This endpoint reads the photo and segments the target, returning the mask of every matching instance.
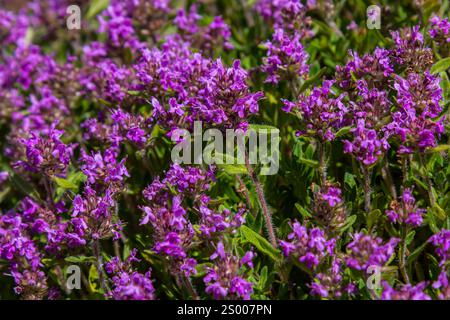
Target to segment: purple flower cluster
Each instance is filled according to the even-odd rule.
[[[450,288],[448,276],[446,271],[445,270],[440,273],[440,274],[437,280],[433,284],[433,288],[439,291],[438,294],[438,298],[442,300],[450,300]]]
[[[112,276],[113,287],[109,295],[116,300],[155,300],[154,291],[155,291],[151,277],[151,272],[150,270],[144,274],[140,273],[132,268],[132,263],[141,261],[136,256],[138,250],[133,249],[126,261],[122,262],[118,257],[113,257],[105,266],[106,272]]]
[[[0,258],[6,260],[9,265],[11,275],[14,279],[16,286],[14,290],[18,294],[22,294],[28,299],[42,299],[45,295],[47,287],[45,273],[41,270],[42,264],[41,259],[41,255],[36,245],[27,234],[27,224],[23,223],[21,218],[16,215],[2,215],[0,218]]]
[[[383,245],[383,240],[380,238],[362,234],[363,233],[355,233],[353,236],[353,240],[347,246],[347,255],[344,262],[351,268],[364,271],[370,266],[384,266],[394,252],[396,246],[400,240],[392,237],[388,242]]]
[[[156,99],[152,99],[154,110],[153,116],[162,125],[171,129],[184,123],[192,125],[195,120],[227,128],[232,127],[245,127],[247,117],[259,111],[258,102],[264,95],[260,92],[254,93],[250,92],[247,82],[247,73],[240,65],[240,60],[235,60],[231,68],[224,65],[220,59],[215,61],[205,61],[198,55],[188,55],[189,61],[184,60],[168,65],[164,63],[163,68],[159,70],[158,77],[167,77],[166,87],[174,90],[178,97],[169,98],[167,108]],[[149,51],[145,63],[152,64],[143,68],[159,68],[153,65],[158,62],[154,60],[154,54]],[[146,87],[156,79],[150,78],[147,73],[143,79]],[[158,90],[168,90],[164,88],[160,88],[160,84],[166,82],[158,80]],[[164,59],[165,55],[156,54]],[[186,81],[192,85],[186,87]],[[173,58],[180,59],[179,55]],[[184,83],[184,87],[179,85]],[[178,69],[179,65],[182,69]]]
[[[124,165],[125,159],[118,161],[116,152],[108,148],[104,154],[98,153],[88,155],[83,152],[81,170],[87,177],[83,194],[76,195],[73,201],[72,218],[70,222],[76,236],[73,240],[77,240],[81,244],[86,243],[85,239],[89,240],[93,239],[96,240],[106,238],[113,236],[115,240],[120,237],[121,223],[116,214],[117,205],[116,198],[123,191],[124,185],[124,180],[128,175],[128,171]]]
[[[431,27],[429,31],[429,34],[432,39],[439,45],[444,47],[450,43],[450,23],[448,19],[442,18],[442,19],[436,15],[431,18],[430,19],[430,23]]]
[[[309,66],[307,63],[308,55],[305,51],[300,41],[300,36],[298,33],[291,36],[282,29],[276,29],[272,40],[266,43],[268,50],[267,56],[262,67],[263,72],[267,73],[267,77],[266,82],[276,84],[282,79],[292,80],[298,77],[302,77],[306,78],[308,76]]]
[[[211,54],[215,49],[223,47],[226,50],[230,50],[234,48],[230,41],[231,35],[231,28],[226,24],[221,16],[216,16],[210,24],[203,26],[199,23],[202,17],[201,15],[197,13],[198,8],[198,4],[193,4],[188,11],[182,9],[178,11],[174,22],[180,31],[179,35],[183,41],[189,42],[193,48],[197,48],[204,53],[208,53]]]
[[[322,87],[317,87],[313,89],[309,95],[301,95],[298,102],[291,102],[287,100],[283,100],[284,105],[283,110],[286,112],[299,112],[306,127],[301,131],[301,134],[316,136],[322,141],[331,141],[335,139],[335,133],[345,125],[344,116],[347,111],[347,109],[342,100],[345,96],[341,95],[336,97],[332,89],[333,81],[324,81]]]
[[[368,166],[374,164],[379,158],[383,154],[390,148],[389,144],[387,141],[386,137],[378,137],[377,131],[374,129],[367,128],[364,119],[358,119],[356,128],[351,129],[355,139],[351,142],[347,140],[344,140],[344,152],[353,154],[357,160],[362,162],[364,165]]]
[[[30,172],[38,172],[48,177],[65,175],[67,167],[69,164],[75,145],[65,145],[60,139],[64,131],[57,130],[52,126],[48,135],[43,136],[39,136],[32,131],[30,139],[23,139],[22,142],[25,148],[25,152],[26,160],[16,161],[15,166],[19,166]]]
[[[430,296],[425,293],[424,291],[427,285],[427,282],[421,282],[414,286],[410,284],[400,286],[397,290],[391,287],[387,282],[383,281],[383,292],[381,296],[381,300],[431,300]]]
[[[440,264],[441,266],[445,265],[449,260],[450,262],[450,230],[443,229],[438,233],[432,236],[429,241],[436,247],[436,253],[437,255],[440,259]]]
[[[253,292],[253,284],[243,277],[246,269],[242,268],[246,265],[250,268],[253,268],[252,259],[255,254],[251,251],[248,252],[240,259],[225,250],[223,242],[219,241],[217,245],[216,250],[210,259],[213,263],[213,266],[207,268],[207,273],[203,279],[206,286],[206,293],[210,294],[216,299],[223,299],[227,297],[234,299],[241,298],[245,300],[249,300],[250,296]]]
[[[103,32],[107,34],[108,39],[107,43],[113,48],[127,48],[136,50],[142,47],[144,45],[140,41],[133,26],[132,12],[135,5],[136,1],[112,1],[111,3],[99,18],[100,27],[99,28],[99,32]]]
[[[399,137],[402,143],[398,153],[411,153],[418,148],[421,152],[427,148],[436,146],[437,142],[437,138],[444,130],[442,120],[434,121],[433,118],[437,117],[442,110],[440,103],[443,99],[439,78],[432,75],[428,71],[421,75],[414,73],[410,73],[406,79],[397,77],[394,87],[397,92],[397,100],[400,107],[400,110],[392,114],[393,121],[386,127],[392,132]]]
[[[345,284],[343,280],[342,269],[342,264],[340,260],[336,258],[334,258],[330,267],[327,272],[320,273],[315,276],[313,281],[310,285],[312,295],[319,296],[325,298],[332,298],[339,299],[345,295],[349,296],[357,291],[357,289],[355,285],[351,283]]]
[[[323,226],[324,230],[328,232],[335,230],[344,225],[346,218],[346,211],[344,206],[344,202],[342,197],[342,193],[341,189],[330,183],[328,181],[325,185],[314,193],[314,198],[312,210],[314,217],[318,220],[319,224]]]
[[[391,209],[386,211],[386,214],[391,221],[395,223],[400,223],[410,225],[414,227],[421,226],[423,219],[422,215],[427,211],[424,209],[418,208],[416,201],[412,193],[412,190],[408,188],[405,188],[399,202],[395,200],[391,203]]]
[[[29,23],[28,19],[24,15],[20,13],[16,14],[10,11],[0,9],[0,43],[6,46],[12,44],[17,45],[24,42]]]
[[[204,193],[209,189],[214,177],[213,169],[206,171],[193,167],[184,168],[175,164],[166,172],[166,176],[162,181],[158,178],[142,192],[150,205],[142,207],[144,214],[141,220],[141,225],[151,224],[153,229],[155,244],[153,250],[157,253],[169,256],[174,266],[173,272],[178,274],[181,270],[187,276],[195,272],[196,260],[188,257],[188,251],[193,248],[196,240],[213,239],[226,232],[233,233],[244,221],[244,209],[240,209],[233,215],[230,210],[225,208],[214,208],[211,203],[211,199]],[[192,208],[198,215],[198,233],[194,228],[194,221],[189,220],[187,207],[184,203],[189,200],[193,202]]]
[[[298,33],[301,38],[312,36],[312,32],[310,29],[312,22],[312,18],[306,15],[308,9],[314,7],[313,1],[308,1],[307,6],[304,6],[300,0],[259,0],[255,6],[256,11],[267,21],[273,24],[275,29],[281,28],[287,31]]]
[[[313,269],[319,265],[323,259],[324,259],[328,256],[333,256],[336,240],[334,239],[327,240],[324,232],[318,228],[313,228],[309,230],[298,222],[296,220],[292,225],[293,232],[288,235],[288,241],[280,241],[280,245],[285,256],[294,258],[308,267],[308,268]]]

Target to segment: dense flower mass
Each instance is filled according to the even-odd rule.
[[[413,300],[450,299],[450,224],[448,134],[450,26],[444,4],[404,6],[388,0],[381,11],[389,15],[377,32],[367,30],[365,4],[345,5],[333,1],[293,0],[224,1],[120,0],[99,1],[38,0],[0,4],[0,298],[5,299],[118,300],[207,299],[336,299]],[[266,176],[269,145],[277,170]],[[210,157],[227,159],[226,164],[206,162],[208,150]],[[69,12],[80,9],[80,21]],[[269,141],[266,132],[280,133]],[[183,158],[174,159],[181,146]],[[204,132],[196,132],[199,121]]]

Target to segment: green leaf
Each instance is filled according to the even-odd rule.
[[[350,188],[354,188],[352,187],[356,186],[355,176],[354,175],[347,172],[346,172],[344,176],[344,183],[348,185]]]
[[[435,203],[433,207],[432,206],[432,211],[433,215],[437,217],[438,219],[442,220],[446,219],[446,214],[444,210],[440,207],[438,203]]]
[[[70,257],[66,257],[65,260],[66,262],[75,263],[96,262],[96,258],[92,256],[68,256]]]
[[[272,130],[275,131],[279,131],[279,129],[273,126],[260,124],[250,124],[249,123],[248,128],[258,132],[265,129],[266,130],[270,133]]]
[[[218,164],[217,166],[224,171],[229,174],[232,175],[247,174],[247,168],[242,164]]]
[[[427,241],[413,251],[408,257],[407,259],[407,263],[408,265],[415,261],[420,255],[423,251],[428,243]]]
[[[10,173],[10,180],[15,189],[19,190],[22,193],[27,196],[31,196],[35,199],[40,199],[39,193],[37,191],[34,187],[25,180],[18,175],[14,173]]]
[[[412,232],[409,232],[405,239],[406,244],[407,246],[411,243],[414,238],[415,234],[415,231],[410,231]]]
[[[197,264],[195,267],[196,271],[195,275],[192,276],[195,278],[200,278],[205,276],[208,269],[209,268],[213,267],[214,265],[213,263],[207,262],[208,263]]]
[[[266,266],[264,266],[261,270],[260,274],[259,285],[260,290],[264,290],[265,289],[268,278],[268,267]]]
[[[311,167],[316,168],[316,169],[319,168],[319,162],[315,160],[308,159],[300,157],[300,158],[296,159],[299,160],[297,161]]]
[[[379,209],[375,209],[368,214],[367,219],[367,225],[368,229],[371,229],[376,223],[378,219],[382,214],[380,210]]]
[[[94,17],[101,12],[107,8],[109,4],[109,0],[93,0],[90,6],[86,15],[87,19],[90,19]]]
[[[450,57],[447,57],[437,62],[432,66],[430,70],[431,74],[436,74],[444,71],[450,68]]]
[[[429,153],[438,153],[449,150],[450,149],[450,145],[444,144],[440,145],[436,146],[438,147],[431,148],[426,151]]]
[[[100,292],[100,286],[98,285],[99,279],[99,277],[97,269],[94,264],[91,264],[89,272],[88,283],[89,281],[89,286],[92,292]]]
[[[320,69],[316,74],[304,82],[301,87],[299,91],[302,92],[303,92],[307,89],[312,85],[318,81],[325,73],[327,69],[325,66],[324,68]]]
[[[343,232],[350,228],[355,222],[357,220],[357,216],[356,215],[352,215],[347,218],[345,224],[338,230],[341,232]]]
[[[1,190],[0,193],[0,205],[3,201],[7,196],[11,190],[11,188],[7,187],[8,188],[4,188],[4,190]]]
[[[279,261],[281,259],[281,255],[279,251],[270,244],[267,240],[251,229],[244,225],[240,227],[240,229],[244,238],[249,242],[255,246],[260,252],[265,254],[275,261]]]
[[[60,188],[67,189],[77,190],[78,188],[78,186],[70,181],[66,179],[57,177],[52,177],[52,179]]]
[[[312,216],[309,212],[298,203],[295,203],[295,206],[296,208],[299,212],[304,218],[311,218]]]
[[[347,126],[342,128],[335,134],[336,139],[337,138],[343,136],[350,132],[350,131],[352,128],[352,126]]]

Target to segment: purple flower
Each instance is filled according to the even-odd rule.
[[[24,168],[25,170],[33,172],[40,172],[47,176],[60,175],[65,175],[68,166],[74,149],[76,145],[65,145],[60,139],[64,131],[56,130],[54,125],[52,127],[47,135],[39,135],[32,132],[30,138],[21,140],[26,150],[26,160],[16,161],[15,166]]]
[[[411,28],[405,28],[399,31],[390,32],[395,43],[395,49],[393,52],[393,56],[399,65],[406,70],[407,73],[413,72],[421,74],[429,68],[433,63],[433,54],[432,50],[424,45],[424,39],[422,34],[420,31],[420,26],[417,25]]]
[[[187,13],[184,9],[178,11],[174,22],[180,31],[182,40],[190,43],[191,46],[198,48],[205,53],[210,53],[217,48],[222,47],[225,49],[232,49],[233,47],[229,41],[231,37],[231,29],[220,16],[216,16],[210,24],[206,26],[203,26],[199,23],[202,16],[197,13],[198,6],[197,4],[193,4]]]
[[[280,241],[280,245],[285,256],[295,258],[301,263],[305,264],[308,268],[313,269],[318,266],[323,259],[327,256],[334,256],[335,239],[327,240],[323,231],[318,228],[314,228],[309,230],[296,221],[292,225],[293,232],[288,235],[288,241]]]
[[[440,259],[440,265],[442,266],[446,264],[446,262],[450,261],[450,230],[443,229],[438,233],[432,236],[429,240],[436,248],[436,253],[437,255]]]
[[[393,222],[404,223],[412,226],[417,227],[421,225],[423,220],[422,216],[426,211],[425,209],[421,209],[416,205],[416,201],[412,194],[412,190],[408,188],[405,188],[401,197],[400,203],[395,200],[391,203],[391,210],[387,210],[386,213],[389,219]]]
[[[357,123],[357,127],[351,130],[353,133],[354,138],[352,142],[344,139],[344,152],[354,154],[357,160],[362,162],[364,165],[369,166],[375,163],[390,147],[385,136],[379,137],[376,130],[367,128],[363,119],[359,119]]]
[[[433,288],[437,290],[438,290],[438,298],[442,300],[450,300],[450,289],[448,277],[447,273],[444,269],[440,274],[437,280],[433,284]]]
[[[122,184],[124,179],[129,176],[128,172],[124,164],[125,162],[125,158],[118,162],[116,150],[110,148],[105,151],[103,155],[100,152],[89,155],[82,150],[82,155],[81,159],[82,163],[81,170],[88,178],[88,182],[91,184],[111,184],[114,188],[118,188],[117,186]]]
[[[336,66],[337,74],[337,83],[340,88],[347,90],[354,88],[359,80],[361,80],[368,76],[369,76],[377,80],[374,84],[375,85],[381,86],[386,83],[386,79],[394,72],[393,60],[391,56],[392,52],[386,49],[380,48],[376,48],[372,54],[367,54],[362,57],[360,57],[356,51],[348,51],[351,58],[345,66]],[[368,86],[364,87],[368,90]]]
[[[429,34],[432,39],[439,45],[443,47],[447,44],[447,47],[450,42],[450,23],[448,19],[438,17],[438,16],[434,15],[431,19],[430,17],[430,23],[431,27],[429,31]]]
[[[322,141],[330,141],[334,140],[336,131],[343,127],[344,123],[344,115],[346,114],[347,110],[342,101],[343,95],[334,98],[335,95],[331,89],[334,81],[324,81],[322,87],[315,87],[309,95],[303,95],[299,97],[299,101],[295,103],[290,102],[286,100],[282,100],[285,106],[283,110],[289,113],[292,109],[300,111],[302,118],[302,122],[304,126],[302,130],[303,134],[316,136]]]
[[[345,259],[346,264],[351,268],[358,270],[365,270],[370,266],[384,266],[394,252],[394,250],[399,241],[397,238],[391,238],[384,246],[382,239],[377,237],[374,237],[360,233],[355,233],[353,236],[353,241],[347,245],[347,255]]]
[[[274,84],[278,83],[281,79],[285,79],[289,81],[298,77],[302,77],[306,78],[308,76],[309,68],[308,63],[307,65],[308,56],[300,42],[300,37],[297,33],[293,36],[289,35],[281,29],[276,29],[272,41],[267,42],[268,51],[267,56],[264,60],[264,64],[262,67],[262,71],[268,74],[265,82],[274,83]]]
[[[323,199],[328,202],[328,204],[332,207],[333,207],[342,202],[341,194],[341,190],[339,188],[333,187],[330,186],[327,191],[327,192],[322,194]]]
[[[136,258],[137,249],[133,249],[132,253],[124,263],[117,257],[112,258],[110,262],[106,263],[105,268],[108,273],[112,276],[113,286],[112,291],[106,294],[116,300],[155,300],[154,292],[155,290],[152,282],[150,269],[147,273],[143,274],[133,270],[132,265],[133,262],[139,262],[140,260]]]
[[[327,181],[325,185],[319,189],[314,191],[314,199],[311,211],[313,212],[314,216],[323,227],[326,232],[334,231],[344,224],[347,217],[341,189]]]
[[[424,291],[427,285],[426,282],[421,282],[414,286],[410,284],[402,285],[396,290],[390,286],[387,282],[383,281],[382,286],[383,284],[383,292],[381,296],[381,300],[431,300],[430,296],[427,295]]]
[[[107,34],[108,38],[108,43],[114,48],[122,48],[139,49],[142,45],[139,40],[133,25],[133,19],[127,14],[126,3],[118,1],[113,1],[99,17],[99,24],[100,22],[99,32],[103,32]]]
[[[317,274],[314,279],[312,283],[309,285],[311,289],[311,294],[325,298],[341,298],[345,294],[349,295],[354,294],[357,290],[355,285],[351,283],[346,285],[344,282],[342,265],[340,259],[334,258],[331,267],[325,272]]]
[[[12,11],[0,10],[0,42],[2,46],[6,46],[12,44],[16,45],[23,43],[25,38],[27,29],[30,22],[28,18],[24,15],[20,13],[15,15]]]
[[[0,216],[0,258],[5,260],[10,272],[14,279],[16,286],[14,290],[17,294],[21,294],[26,299],[42,299],[45,294],[47,287],[47,280],[45,274],[41,269],[42,265],[41,260],[42,256],[36,244],[27,234],[27,224],[23,223],[19,215],[11,214]]]
[[[241,298],[248,301],[253,291],[253,284],[244,278],[244,271],[240,268],[244,263],[248,264],[251,254],[247,252],[242,259],[234,256],[225,250],[224,244],[220,241],[216,247],[216,251],[212,254],[210,259],[214,260],[213,267],[207,267],[207,273],[204,278],[204,282],[206,285],[206,293],[211,294],[216,299],[223,299],[228,297],[231,299]]]
[[[258,0],[255,6],[258,13],[261,14],[264,19],[274,25],[275,29],[280,28],[290,32],[297,32],[302,38],[309,37],[313,34],[310,29],[312,22],[310,17],[306,16],[307,7],[302,4],[300,0]]]
[[[7,171],[0,171],[0,186],[6,181],[8,180],[9,174]]]

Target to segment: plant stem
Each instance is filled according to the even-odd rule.
[[[325,186],[327,179],[327,166],[326,162],[325,145],[322,141],[317,141],[318,152],[319,156],[319,168],[320,182],[322,187]]]
[[[240,175],[236,175],[236,177],[238,181],[240,186],[238,191],[242,193],[245,197],[248,209],[251,210],[252,208],[251,202],[248,190],[245,184]]]
[[[434,207],[436,202],[436,199],[433,192],[433,184],[430,178],[428,170],[425,164],[424,157],[423,153],[419,153],[419,157],[420,163],[423,168],[425,172],[425,178],[427,185],[428,189],[428,193],[431,206],[432,207]]]
[[[408,172],[407,168],[408,160],[406,156],[402,156],[401,158],[402,170],[402,188],[404,188],[408,179]]]
[[[50,205],[53,209],[54,205],[53,194],[53,190],[52,183],[48,177],[46,176],[44,179],[44,185],[47,195],[47,201],[48,205]]]
[[[406,266],[406,246],[407,246],[406,242],[407,230],[407,226],[403,224],[401,234],[401,243],[399,255],[399,268],[403,277],[405,282],[409,285],[409,277],[407,273]]]
[[[273,247],[277,247],[277,241],[274,230],[272,222],[271,215],[268,205],[265,198],[263,189],[262,185],[253,169],[252,165],[250,164],[247,152],[245,152],[245,165],[247,169],[249,175],[255,187],[259,202],[264,216],[266,227],[269,237],[271,243]]]
[[[93,253],[96,259],[95,263],[99,279],[99,281],[104,292],[106,294],[110,292],[110,290],[106,282],[106,277],[103,269],[103,265],[102,258],[100,252],[100,244],[98,239],[94,239],[92,245]]]
[[[397,199],[397,194],[394,182],[393,181],[392,175],[389,169],[389,164],[386,158],[384,162],[383,161],[383,166],[381,170],[382,176],[390,191],[393,200]]]
[[[194,300],[200,300],[200,299],[195,289],[192,284],[192,283],[189,277],[184,276],[183,278],[183,282],[185,285],[189,293]]]
[[[364,178],[364,208],[367,213],[369,213],[371,209],[371,188],[370,184],[371,174],[371,170],[367,167],[364,165],[362,165],[362,169]]]

